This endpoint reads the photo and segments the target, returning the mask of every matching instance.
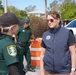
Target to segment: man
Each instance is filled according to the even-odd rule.
[[[41,75],[75,75],[75,67],[76,69],[75,63],[76,65],[75,60],[75,39],[74,35],[71,30],[65,29],[67,28],[61,27],[61,25],[60,14],[56,11],[50,11],[47,16],[47,22],[50,29],[45,32],[44,33],[42,39],[42,45],[41,43],[42,47],[41,56],[41,62],[40,60],[41,64],[40,67],[41,71]]]
[[[27,16],[26,18],[24,18],[21,22],[23,23],[19,24],[22,26],[20,26],[18,31],[17,34],[17,42],[20,46],[22,51],[21,50],[22,55],[21,53],[21,58],[20,59],[23,64],[23,54],[25,57],[27,62],[27,66],[26,66],[28,71],[30,71],[34,72],[35,71],[31,66],[31,56],[29,46],[29,42],[32,35],[32,33],[29,26],[30,20]],[[33,39],[36,39],[34,37],[33,35]],[[22,68],[24,68],[23,65]]]

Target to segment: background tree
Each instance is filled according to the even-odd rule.
[[[59,11],[59,9],[60,3],[59,5],[57,0],[54,0],[50,5],[51,10],[55,10]]]
[[[36,10],[36,6],[31,6],[31,5],[25,8],[26,13],[27,12],[30,12]]]
[[[2,1],[0,0],[0,10],[4,10],[2,3]]]
[[[50,9],[48,10],[56,10],[60,12],[61,14],[61,16],[62,20],[66,19],[71,20],[76,19],[76,5],[74,0],[55,0],[51,3],[50,4]]]
[[[0,0],[0,16],[4,13],[4,9],[2,3],[2,1]]]
[[[24,10],[19,10],[20,12],[21,17],[19,18],[21,19],[25,18],[27,16],[27,12]]]
[[[12,12],[15,13],[18,18],[21,19],[25,17],[26,17],[27,14],[26,11],[17,9],[17,8],[13,6],[9,6],[11,7],[8,7],[8,12]]]
[[[61,13],[62,19],[66,19],[71,20],[76,19],[76,5],[73,0],[64,0],[64,1],[61,5]]]
[[[47,30],[47,23],[45,19],[32,15],[30,16],[31,22],[30,26],[32,30],[32,31],[36,38],[38,37],[42,37],[43,32]]]

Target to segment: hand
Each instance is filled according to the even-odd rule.
[[[45,75],[44,72],[40,72],[42,73],[39,75]]]
[[[71,71],[70,75],[75,75],[75,71]]]

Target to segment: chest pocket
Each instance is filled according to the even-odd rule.
[[[27,35],[27,31],[26,30],[22,30],[19,34],[19,36],[21,36],[25,37]]]

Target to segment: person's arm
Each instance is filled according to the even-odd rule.
[[[3,46],[2,50],[4,59],[5,59],[6,66],[10,69],[9,70],[10,75],[20,75],[18,67],[19,66],[18,63],[19,62],[17,56],[17,52],[16,45],[12,44],[11,40],[9,43],[8,41],[8,45],[4,46]],[[7,42],[7,41],[6,40],[6,42]]]
[[[17,43],[17,39],[15,34],[12,35],[14,41],[16,42],[14,43]]]
[[[34,41],[36,39],[33,33],[31,36],[31,37]]]
[[[44,69],[43,64],[44,66],[43,59],[45,52],[45,48],[42,48],[41,52],[40,61],[40,72],[41,74],[39,75],[46,75],[44,73]]]
[[[15,63],[8,66],[9,67],[9,71],[10,75],[20,75],[20,73],[18,67],[18,63]]]
[[[69,35],[68,43],[71,56],[71,65],[72,63],[71,68],[71,74],[69,75],[74,75],[75,73],[76,64],[75,55],[76,55],[75,52],[75,38],[73,33],[72,30],[70,30]]]
[[[73,46],[69,46],[69,48],[71,55],[71,65],[72,63],[71,70],[71,75],[74,75],[76,66],[75,54],[76,56],[75,51],[75,45],[71,45]]]

